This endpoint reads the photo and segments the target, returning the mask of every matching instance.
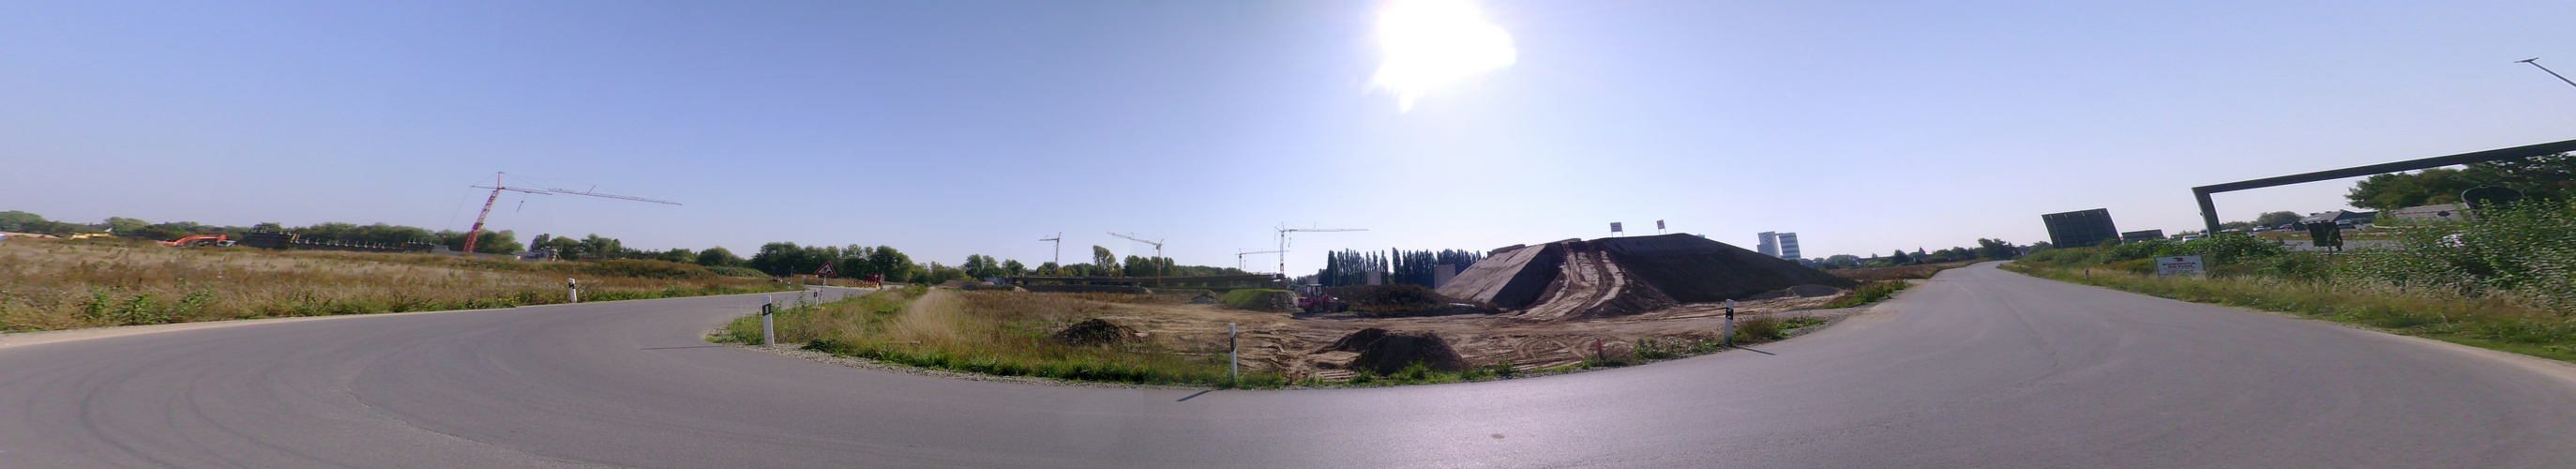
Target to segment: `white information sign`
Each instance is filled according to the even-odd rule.
[[[2155,258],[2156,272],[2159,276],[2170,275],[2198,275],[2204,273],[2204,265],[2201,256],[2168,256]]]

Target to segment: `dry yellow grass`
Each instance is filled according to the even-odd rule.
[[[122,325],[252,318],[501,307],[564,302],[564,278],[580,278],[584,300],[610,300],[777,290],[785,289],[765,280],[704,276],[696,278],[644,278],[613,274],[619,271],[585,263],[527,263],[503,260],[475,260],[432,255],[262,250],[247,248],[179,248],[116,240],[76,241],[10,239],[0,242],[0,331],[52,330]],[[664,270],[651,272],[666,277],[688,277]]]

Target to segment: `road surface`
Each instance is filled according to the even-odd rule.
[[[1366,389],[1208,392],[1019,385],[874,372],[702,342],[701,333],[756,306],[759,296],[731,296],[295,321],[0,345],[0,467],[844,467],[877,466],[1306,467],[1511,466],[1818,467],[2568,467],[2576,464],[2576,389],[2564,367],[2309,321],[2159,299],[2020,276],[1987,265],[1949,271],[1873,311],[1816,334],[1744,350],[1622,369],[1493,382]]]

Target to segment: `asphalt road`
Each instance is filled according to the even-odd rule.
[[[873,372],[705,343],[700,334],[758,304],[754,295],[279,322],[0,346],[0,467],[572,467],[1137,466],[1233,467],[1574,466],[1803,467],[2568,467],[2576,464],[2576,385],[2566,367],[2336,326],[2033,279],[1982,266],[1958,269],[1826,331],[1757,348],[1629,368],[1508,381],[1373,389],[1209,392],[1016,385]]]

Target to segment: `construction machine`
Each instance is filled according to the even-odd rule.
[[[227,235],[216,234],[212,235],[193,235],[180,238],[176,240],[159,242],[166,246],[229,246],[233,244]]]

